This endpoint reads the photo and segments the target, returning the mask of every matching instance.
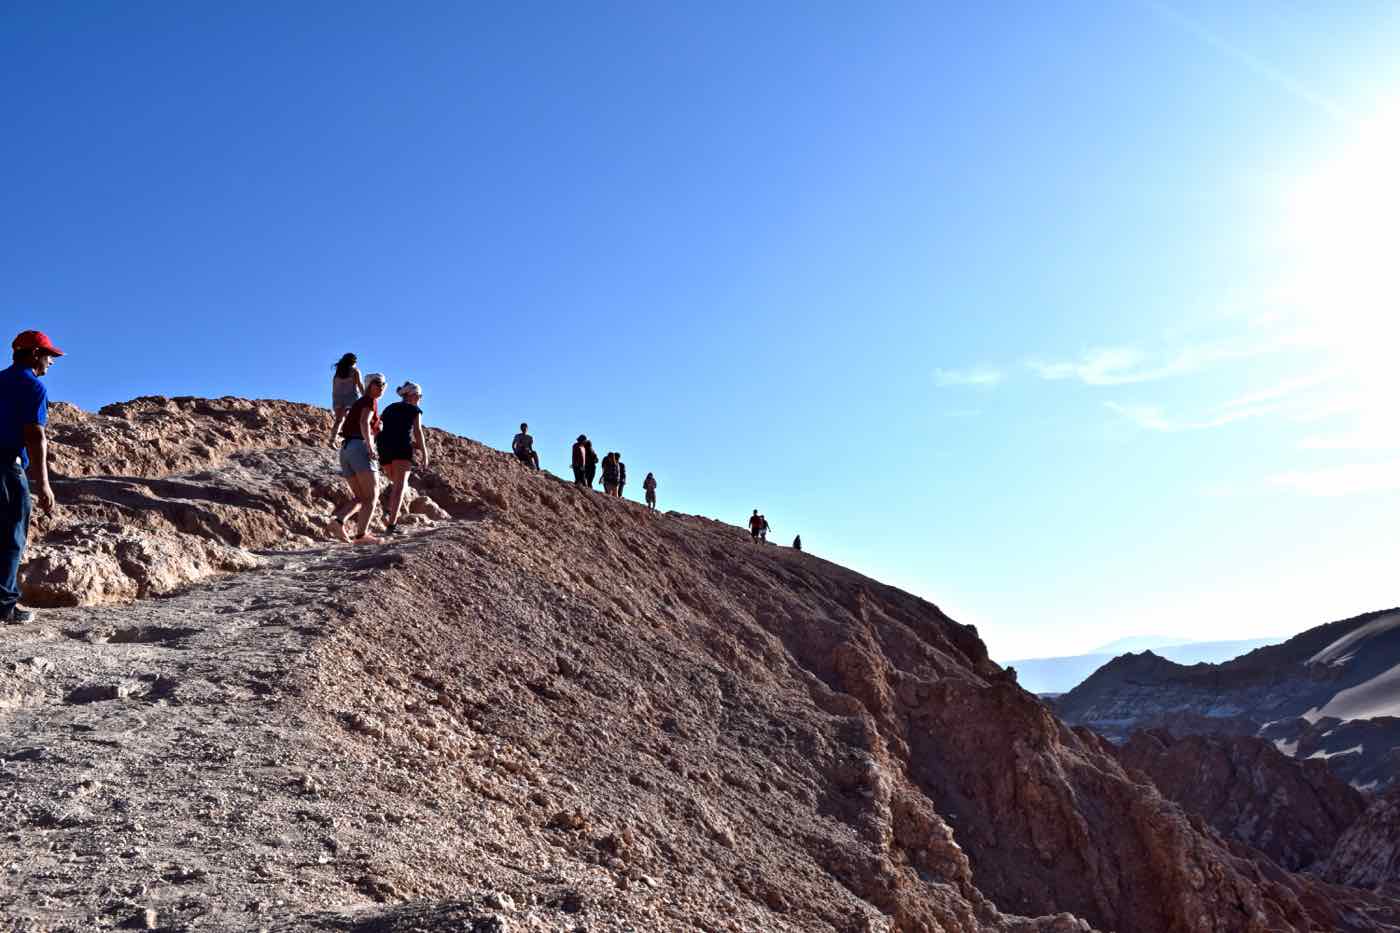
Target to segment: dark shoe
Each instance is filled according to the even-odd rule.
[[[398,535],[400,531],[396,524],[389,524],[384,527],[383,534],[390,536]]]
[[[24,624],[32,622],[36,618],[36,614],[33,610],[23,609],[17,606],[3,617],[3,621],[9,624]]]

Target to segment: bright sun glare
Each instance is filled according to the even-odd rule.
[[[1293,297],[1308,326],[1317,330],[1313,336],[1330,349],[1341,354],[1340,363],[1380,366],[1388,373],[1395,368],[1389,364],[1400,333],[1400,303],[1396,302],[1397,225],[1400,221],[1400,105],[1363,124],[1340,142],[1340,148],[1297,188],[1290,203],[1288,230]]]

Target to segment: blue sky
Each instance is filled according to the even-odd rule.
[[[232,394],[327,403],[330,363],[348,349],[373,368],[424,384],[427,421],[505,448],[520,419],[531,421],[546,467],[565,473],[569,439],[582,431],[659,479],[662,506],[738,521],[759,506],[784,542],[800,531],[809,549],[924,595],[980,629],[997,658],[1069,653],[1133,633],[1229,638],[1282,634],[1398,601],[1393,568],[1400,485],[1393,222],[1400,209],[1400,7],[1390,3],[729,4],[341,3],[289,4],[7,3],[1,11],[0,302],[14,329],[42,327],[70,352],[50,376],[52,395],[90,408],[141,394]]]

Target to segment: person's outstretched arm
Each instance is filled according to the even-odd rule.
[[[377,459],[377,454],[375,446],[372,441],[373,435],[371,430],[371,426],[373,417],[371,406],[363,406],[361,412],[360,419],[360,426],[361,436],[367,447],[370,459]]]
[[[23,433],[24,441],[29,457],[29,476],[31,484],[34,488],[34,495],[42,509],[49,510],[54,506],[54,497],[49,479],[47,461],[47,442],[45,429],[42,424],[33,423],[24,426]]]
[[[414,442],[422,455],[422,466],[427,467],[429,463],[429,453],[426,444],[425,436],[421,422],[421,413],[414,416],[413,430]]]

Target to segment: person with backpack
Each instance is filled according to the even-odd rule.
[[[372,441],[378,420],[377,403],[387,384],[386,376],[373,372],[365,379],[366,393],[355,401],[347,412],[341,432],[342,443],[340,453],[341,472],[354,498],[334,511],[331,520],[333,529],[341,540],[358,544],[376,543],[378,539],[368,533],[377,501],[379,467]],[[352,537],[346,533],[345,524],[359,512],[356,534]]]
[[[620,452],[615,452],[614,456],[616,464],[617,474],[617,483],[616,496],[620,498],[624,496],[624,489],[627,477],[625,463],[621,460],[621,456]]]
[[[657,482],[653,474],[650,471],[645,478],[643,484],[645,495],[646,505],[650,511],[656,511],[656,496]]]
[[[591,490],[595,481],[599,460],[598,456],[594,450],[591,440],[584,438],[585,456],[584,466],[586,482]]]
[[[602,480],[605,494],[609,496],[618,496],[618,455],[614,452],[608,452],[601,462]]]
[[[764,522],[755,508],[748,522],[752,541],[756,544],[759,540],[759,535]]]
[[[392,485],[385,523],[385,534],[397,534],[397,523],[406,487],[414,462],[414,449],[421,453],[423,467],[428,465],[428,453],[421,421],[422,411],[419,405],[422,398],[422,388],[415,383],[407,381],[396,390],[401,400],[386,407],[380,416],[382,427],[375,441],[380,459]]]
[[[586,468],[588,448],[586,447],[587,439],[585,435],[580,434],[571,451],[571,463],[576,485],[581,487],[586,484]]]
[[[364,392],[364,386],[357,365],[357,356],[353,353],[345,353],[335,365],[332,383],[332,408],[334,416],[331,432],[331,446],[336,446],[342,425],[350,407]]]
[[[512,444],[512,451],[518,460],[535,470],[539,470],[539,456],[533,449],[533,438],[528,432],[528,423],[521,423],[520,432],[514,438]]]
[[[48,401],[46,388],[39,378],[45,375],[55,359],[63,354],[43,332],[30,330],[19,333],[12,342],[12,366],[0,372],[0,493],[4,496],[0,506],[0,622],[19,624],[33,622],[35,611],[19,607],[20,593],[18,571],[23,559],[32,510],[31,481],[34,486],[33,496],[42,510],[51,511],[55,503],[48,472],[48,453],[46,432]]]

